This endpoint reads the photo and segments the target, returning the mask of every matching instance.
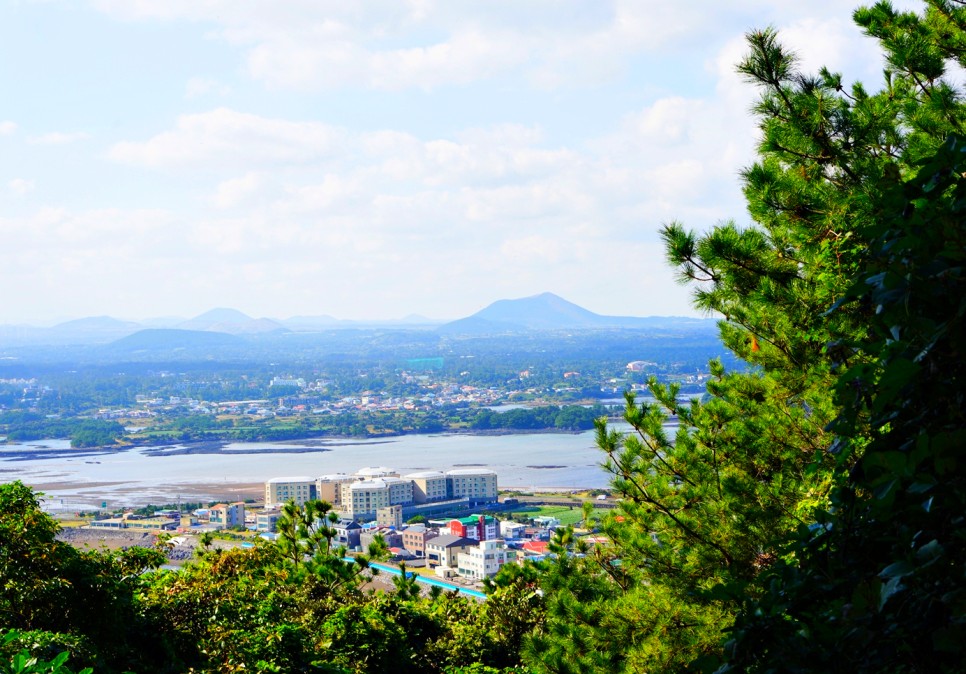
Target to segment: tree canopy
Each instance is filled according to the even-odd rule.
[[[749,54],[737,68],[761,93],[756,109],[761,136],[757,161],[741,173],[752,224],[723,223],[700,235],[674,222],[663,229],[669,260],[694,291],[694,306],[719,315],[723,342],[753,368],[736,374],[715,363],[704,401],[680,405],[674,388],[651,383],[655,404],[639,404],[628,395],[625,416],[633,431],[620,435],[599,424],[598,441],[623,503],[605,527],[613,543],[548,573],[548,618],[544,632],[531,636],[529,651],[534,669],[547,672],[742,671],[955,671],[962,663],[963,603],[962,365],[963,151],[961,95],[945,73],[963,67],[966,13],[961,2],[930,0],[923,14],[895,12],[887,2],[855,11],[855,21],[881,44],[887,63],[883,87],[874,93],[827,70],[807,75],[771,28],[748,34]],[[663,426],[671,414],[680,422],[673,438]]]

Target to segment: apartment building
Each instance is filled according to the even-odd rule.
[[[374,519],[378,510],[394,505],[407,505],[413,503],[413,481],[391,476],[385,476],[344,484],[341,488],[341,509],[344,515],[352,519],[369,518]]]
[[[283,505],[292,500],[298,505],[303,505],[308,501],[317,499],[317,488],[315,479],[307,476],[298,476],[296,477],[282,477],[269,479],[265,485],[265,506],[269,507],[277,505]]]
[[[423,471],[402,476],[413,482],[413,495],[415,503],[427,503],[445,500],[448,498],[448,483],[446,474],[440,471]]]
[[[468,497],[471,504],[497,501],[498,496],[497,475],[493,470],[472,468],[456,469],[446,472],[449,498],[457,498]]]
[[[350,483],[358,479],[348,474],[340,473],[319,476],[316,480],[316,498],[327,502],[338,508],[341,506],[341,489],[343,484]]]

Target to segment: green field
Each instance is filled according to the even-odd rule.
[[[561,524],[565,526],[570,525],[579,525],[583,519],[583,513],[582,509],[578,504],[572,507],[556,505],[545,505],[541,506],[526,506],[512,510],[513,514],[525,514],[529,517],[545,516],[554,517],[560,520]],[[592,512],[592,518],[602,519],[607,510],[595,508]]]

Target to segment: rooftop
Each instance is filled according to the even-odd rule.
[[[441,471],[434,471],[431,470],[427,471],[422,471],[408,474],[403,477],[410,479],[444,478],[446,474]]]
[[[491,475],[495,476],[496,472],[492,470],[483,468],[461,468],[447,471],[446,475],[455,476],[482,475]]]

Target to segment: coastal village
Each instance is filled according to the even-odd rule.
[[[389,467],[365,467],[352,474],[278,477],[265,481],[263,501],[222,503],[184,513],[177,509],[163,509],[148,515],[130,513],[96,518],[82,528],[64,529],[68,539],[78,543],[121,532],[138,536],[147,544],[159,534],[169,535],[170,557],[175,562],[191,558],[190,552],[202,534],[228,535],[243,547],[254,545],[254,539],[276,540],[278,523],[286,504],[302,505],[319,499],[330,504],[337,518],[325,524],[334,531],[333,545],[344,546],[348,554],[364,552],[379,536],[389,550],[389,563],[403,563],[433,585],[466,590],[497,574],[503,565],[544,558],[553,532],[562,522],[554,516],[512,517],[521,504],[516,497],[500,497],[496,472],[477,467],[438,471],[431,470],[402,475]],[[608,507],[606,495],[600,495],[594,505]],[[381,566],[385,571],[397,572],[397,567]]]

